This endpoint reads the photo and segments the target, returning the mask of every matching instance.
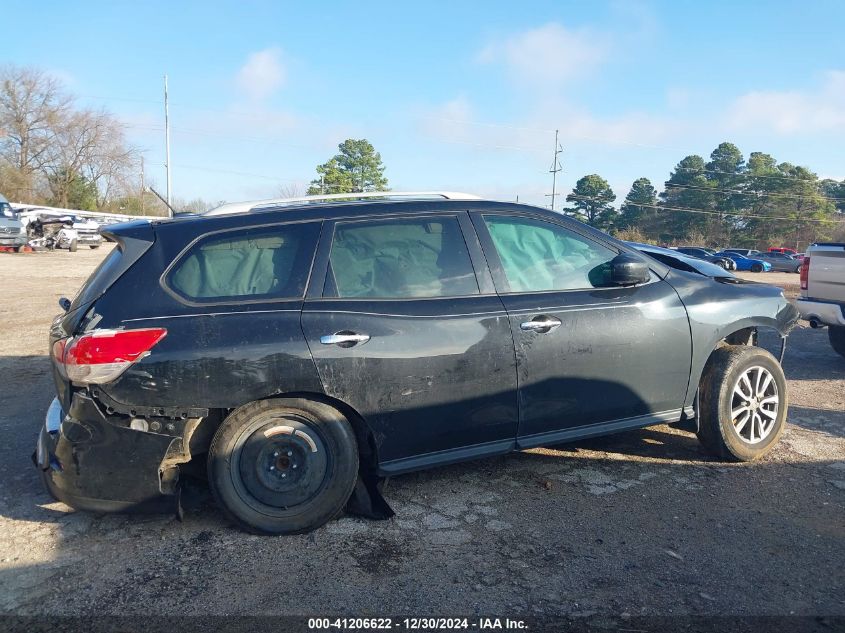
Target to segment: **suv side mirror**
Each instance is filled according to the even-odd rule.
[[[648,282],[650,279],[650,270],[646,261],[626,252],[622,252],[611,260],[610,265],[611,269],[610,284],[618,286],[629,286]]]

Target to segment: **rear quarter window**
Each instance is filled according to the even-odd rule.
[[[287,299],[303,297],[321,224],[312,222],[269,227],[258,227],[208,235],[200,239],[178,260],[166,277],[166,286],[180,298],[190,303],[212,303]]]

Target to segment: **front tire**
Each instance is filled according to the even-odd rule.
[[[751,267],[751,271],[757,273],[759,273],[763,271],[763,267],[762,265],[758,263],[759,264],[753,264]]]
[[[786,380],[780,365],[770,353],[758,347],[738,345],[722,347],[714,351],[707,364],[699,386],[699,423],[698,438],[709,453],[724,460],[745,462],[759,459],[771,451],[785,428],[788,404]]]
[[[100,247],[100,244],[92,244],[88,247],[92,250],[96,249]]]
[[[832,347],[839,355],[845,358],[845,326],[828,326],[828,332],[829,340]]]
[[[76,239],[72,239],[70,243],[68,248],[69,252],[76,252],[78,249],[78,244]]]
[[[208,477],[214,497],[230,520],[245,530],[262,534],[295,534],[313,530],[338,515],[352,493],[358,473],[358,453],[354,432],[345,417],[329,405],[304,399],[279,398],[250,403],[236,410],[227,417],[215,433],[208,455]]]

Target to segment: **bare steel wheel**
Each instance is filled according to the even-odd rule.
[[[774,428],[777,419],[780,400],[777,388],[777,384],[772,375],[767,369],[761,366],[753,366],[741,374],[736,382],[733,390],[731,408],[731,420],[737,433],[741,439],[750,444],[756,444],[765,440]]]
[[[773,448],[785,426],[788,405],[786,381],[780,364],[769,352],[756,346],[726,345],[714,351],[708,361],[699,384],[698,425],[698,438],[708,452],[720,458],[735,461],[750,461],[760,458]]]
[[[344,416],[328,404],[301,398],[278,398],[254,402],[237,409],[226,418],[215,433],[208,453],[208,470],[210,487],[221,508],[234,523],[249,531],[265,534],[293,534],[315,529],[339,514],[352,492],[357,477],[358,463],[357,446],[353,430]]]

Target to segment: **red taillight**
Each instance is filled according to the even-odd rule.
[[[102,384],[112,381],[122,374],[127,368],[148,354],[151,348],[159,342],[168,332],[163,327],[131,330],[96,330],[77,338],[64,339],[55,343],[53,347],[53,355],[71,381],[87,384]]]
[[[800,286],[801,290],[808,290],[808,282],[810,262],[810,257],[805,255],[802,261],[802,264],[800,270]]]

